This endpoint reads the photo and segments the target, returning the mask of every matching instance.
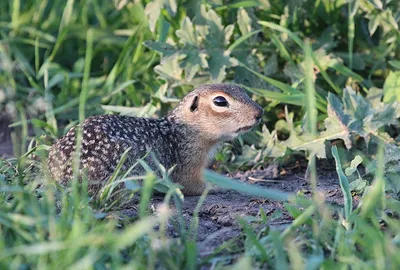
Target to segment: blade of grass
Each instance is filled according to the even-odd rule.
[[[293,65],[295,65],[295,63],[292,59],[284,44],[279,38],[276,34],[272,34],[271,37],[272,40],[275,45],[281,54],[283,58],[284,58]]]
[[[302,40],[295,34],[289,30],[281,26],[274,23],[262,21],[259,21],[259,24],[281,32],[287,34],[303,51],[304,49],[304,44]],[[315,64],[318,68],[320,72],[323,77],[336,93],[341,94],[341,89],[335,85],[335,83],[331,80],[329,76],[326,72],[322,67],[322,66],[319,62],[314,53],[311,54],[313,60]]]
[[[336,169],[339,179],[340,184],[344,198],[344,208],[345,220],[348,221],[352,211],[352,198],[349,186],[349,182],[346,176],[343,171],[340,161],[339,155],[338,153],[337,146],[333,146],[331,150],[334,158],[335,159]],[[346,228],[349,229],[349,227]]]
[[[283,93],[278,92],[269,90],[256,88],[252,87],[249,87],[245,85],[241,85],[241,86],[250,92],[266,98],[267,99],[281,103],[284,103],[299,106],[303,106],[304,97],[304,93],[290,95]]]
[[[48,78],[48,71],[47,67],[44,71],[44,75],[43,77],[45,89],[44,88],[45,102],[45,112],[46,122],[52,129],[55,134],[57,130],[57,122],[55,118],[50,90]]]
[[[287,259],[286,253],[283,244],[283,242],[280,237],[278,231],[272,231],[270,234],[271,238],[274,248],[273,247],[275,265],[276,269],[290,269],[289,266]]]
[[[311,217],[315,212],[317,209],[315,204],[313,204],[310,206],[297,217],[292,223],[292,224],[285,229],[280,236],[281,240],[284,240],[290,233],[294,231],[302,225],[310,221]]]
[[[244,67],[245,68],[249,71],[265,81],[276,87],[282,91],[287,94],[300,94],[302,93],[298,90],[286,84],[276,80],[263,75],[246,66],[244,63],[240,62],[239,61],[240,66]]]
[[[257,34],[261,32],[261,30],[255,30],[243,36],[238,39],[231,45],[230,46],[227,51],[230,52],[231,52],[242,43],[248,39],[252,36]]]
[[[35,41],[35,70],[36,74],[38,73],[40,65],[39,52],[39,38],[36,38]]]
[[[304,46],[305,64],[305,78],[306,100],[304,101],[306,105],[307,115],[307,127],[308,131],[313,137],[317,137],[317,117],[318,112],[316,109],[316,100],[314,82],[313,75],[313,62],[311,57],[312,51],[310,43],[307,41]],[[307,170],[310,174],[310,180],[314,199],[316,199],[317,191],[317,185],[316,181],[317,177],[315,159],[315,155],[311,155],[309,158],[309,162]]]
[[[104,205],[111,196],[112,192],[115,187],[115,183],[118,175],[128,156],[130,149],[131,151],[131,146],[124,151],[124,152],[121,156],[121,157],[113,173],[106,183],[102,188],[100,192],[99,201],[100,199],[99,203],[100,205]]]
[[[348,10],[349,14],[348,19],[348,46],[349,62],[349,66],[350,70],[352,69],[353,65],[353,53],[354,47],[355,29],[355,25],[354,18],[357,12],[359,4],[359,0],[355,0],[353,1],[349,1],[348,4]]]
[[[141,29],[141,27],[137,27],[134,32],[128,39],[125,43],[123,48],[116,62],[110,72],[105,83],[104,87],[107,89],[109,88],[111,91],[111,87],[114,83],[121,70],[125,68],[124,63],[129,59],[127,56],[134,46],[133,45],[136,41],[137,39],[136,35]]]
[[[352,78],[360,82],[361,82],[364,80],[362,76],[354,72],[353,71],[342,64],[337,60],[336,59],[332,59],[334,60],[330,61],[329,66],[330,67],[334,69],[338,72],[344,75]]]
[[[308,130],[313,136],[317,136],[317,121],[318,113],[316,109],[316,96],[313,77],[313,62],[311,56],[312,52],[311,50],[311,46],[307,41],[304,48],[305,60],[305,88],[306,90],[305,101],[307,112],[307,120]]]
[[[116,237],[116,241],[114,243],[115,247],[120,250],[126,248],[136,242],[139,238],[152,231],[154,227],[158,222],[158,218],[154,217],[147,217],[136,222],[128,227],[121,233]]]
[[[244,8],[255,7],[259,5],[259,3],[258,1],[250,0],[242,0],[244,1],[239,1],[232,4],[225,5],[219,6],[214,9],[217,11],[222,11],[227,9]]]
[[[139,207],[139,217],[142,218],[148,215],[149,205],[154,185],[157,178],[155,174],[151,172],[147,172],[143,182],[143,186],[141,190],[141,193]]]
[[[86,36],[86,48],[84,68],[81,93],[79,99],[79,123],[83,124],[85,117],[85,106],[88,94],[89,89],[88,84],[90,76],[91,63],[92,59],[93,51],[93,35],[91,29],[88,29]],[[76,147],[75,154],[73,162],[73,168],[74,182],[73,180],[74,186],[77,182],[80,163],[81,150],[82,132],[82,128],[79,124],[76,129]]]
[[[367,193],[363,196],[362,201],[359,205],[361,206],[361,215],[366,216],[374,212],[372,211],[384,203],[385,197],[385,189],[384,170],[385,166],[384,157],[384,148],[383,143],[380,143],[378,148],[377,155],[377,169],[374,180],[369,189]]]
[[[73,11],[74,5],[75,0],[67,0],[61,19],[61,20],[58,33],[62,33],[65,28],[70,22]]]
[[[15,30],[18,28],[20,20],[20,12],[21,4],[20,0],[14,0],[16,1],[12,1],[12,9],[11,20],[11,24],[14,30]]]
[[[104,99],[108,99],[113,96],[121,92],[127,88],[129,86],[136,82],[136,80],[131,80],[127,81],[123,83],[117,87],[111,92],[104,97]]]
[[[236,181],[209,170],[205,170],[205,177],[206,181],[225,189],[233,190],[237,191],[241,193],[257,196],[270,199],[277,201],[289,201],[295,197],[291,194],[286,193],[276,190],[268,189],[250,185],[244,184],[238,181]]]
[[[274,23],[265,21],[258,21],[259,24],[286,34],[302,49],[304,50],[304,42],[295,34],[286,28]]]
[[[246,237],[253,245],[260,254],[261,256],[261,262],[267,262],[269,259],[269,257],[266,249],[257,238],[256,234],[253,230],[249,225],[247,221],[243,219],[239,218],[238,221],[244,232]]]

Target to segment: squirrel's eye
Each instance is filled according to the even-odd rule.
[[[214,98],[213,101],[216,106],[223,107],[228,107],[229,105],[228,101],[223,97],[222,96],[218,96]]]

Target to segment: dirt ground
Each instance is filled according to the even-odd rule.
[[[267,199],[241,194],[234,191],[225,190],[218,194],[208,194],[199,212],[198,244],[199,252],[202,257],[209,255],[224,242],[239,236],[241,230],[237,221],[237,217],[243,217],[247,216],[258,217],[261,207],[271,220],[269,226],[277,228],[283,228],[291,223],[292,219],[285,210],[282,203],[273,201]],[[245,172],[238,172],[229,176],[245,183],[259,185],[266,188],[273,189],[290,193],[295,193],[300,191],[307,196],[311,197],[311,188],[308,181],[304,177],[304,168],[300,168],[298,172],[288,173],[275,179],[271,179],[269,170],[257,170]],[[343,205],[343,198],[336,172],[325,168],[318,173],[317,191],[322,195],[326,202],[336,205]],[[188,225],[193,215],[193,212],[199,200],[199,196],[185,197],[183,208],[183,215]],[[122,210],[122,214],[132,217],[137,215],[137,211],[133,209]],[[156,197],[151,200],[153,208],[157,208],[162,201],[163,197]],[[171,225],[169,229],[171,236],[178,236],[178,232],[174,231],[174,226]],[[258,180],[254,184],[254,179]],[[355,205],[357,201],[355,197]]]
[[[244,195],[234,191],[228,191],[221,193],[208,195],[199,213],[198,247],[201,255],[206,256],[224,242],[238,235],[240,231],[236,217],[252,216],[257,218],[261,207],[269,218],[278,211],[282,211],[279,217],[273,220],[269,225],[275,227],[283,227],[291,223],[292,219],[283,208],[283,204],[262,198]],[[301,190],[306,195],[311,196],[311,188],[308,182],[304,177],[304,173],[298,173],[296,174],[288,175],[265,182],[260,181],[255,184],[268,188],[286,192],[295,193]],[[343,198],[335,171],[321,173],[318,178],[317,190],[322,194],[326,201],[336,204],[343,205]],[[186,197],[183,210],[185,218],[190,219],[193,211],[198,201],[199,197]],[[232,176],[244,182],[251,182],[248,177],[256,176],[258,180],[262,178],[263,170],[244,174],[238,173]],[[268,173],[264,180],[268,180]]]
[[[261,198],[244,195],[234,191],[225,191],[215,194],[209,194],[205,200],[200,210],[199,215],[198,246],[201,255],[206,256],[211,253],[214,249],[223,243],[239,235],[240,229],[236,217],[252,216],[254,217],[258,216],[260,208],[263,208],[266,214],[270,217],[281,212],[278,218],[272,219],[270,226],[279,227],[283,227],[291,223],[292,219],[284,210],[282,203],[276,202]],[[304,177],[304,165],[296,169],[287,169],[285,174],[280,173],[271,177],[271,169],[242,172],[238,172],[229,176],[243,182],[281,191],[293,193],[300,191],[309,196],[311,195],[311,188],[308,182]],[[327,202],[343,205],[343,198],[337,177],[336,172],[332,170],[332,165],[328,166],[329,168],[319,167],[318,180],[317,188]],[[8,127],[9,121],[6,116],[0,114],[0,157],[11,157],[13,153],[10,131]],[[190,221],[192,217],[193,211],[199,201],[199,196],[186,197],[183,207],[183,214],[186,221]],[[137,211],[133,209],[127,209],[122,211],[123,214],[131,217],[136,215]],[[162,197],[156,197],[152,199],[152,205],[156,208],[162,201]],[[178,235],[172,229],[171,235]]]

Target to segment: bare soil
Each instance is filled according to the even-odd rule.
[[[280,227],[291,223],[292,219],[283,208],[283,204],[266,199],[244,195],[234,191],[227,191],[223,193],[208,195],[199,213],[199,221],[198,246],[201,254],[206,255],[224,242],[239,234],[240,230],[236,217],[242,217],[249,216],[258,217],[261,207],[268,216],[272,216],[277,210],[282,212],[277,219],[275,219],[268,225]],[[307,195],[311,195],[311,188],[307,180],[303,178],[305,174],[294,174],[267,182],[258,182],[257,185],[282,191],[294,193],[300,191]],[[343,199],[338,180],[334,171],[320,175],[318,183],[318,191],[322,194],[326,201],[342,205]],[[196,197],[185,197],[184,213],[187,217],[191,217],[192,212],[196,205],[198,200]],[[252,173],[257,175],[258,180],[264,171],[257,171]],[[242,174],[238,173],[235,178],[243,178]]]
[[[225,190],[215,194],[208,194],[199,212],[199,225],[197,238],[199,251],[202,257],[211,254],[213,250],[225,242],[239,236],[241,229],[236,217],[258,217],[260,212],[260,208],[263,209],[270,221],[269,226],[277,228],[283,228],[292,222],[292,218],[283,207],[283,203],[257,197],[245,195],[234,191]],[[311,187],[307,179],[304,178],[304,170],[301,172],[286,173],[276,179],[271,179],[270,169],[242,172],[238,172],[229,176],[243,182],[290,193],[294,193],[301,192],[307,196],[311,197]],[[326,168],[319,172],[317,184],[317,189],[320,195],[328,202],[335,205],[343,205],[343,198],[336,172]],[[193,215],[193,212],[199,200],[199,196],[185,197],[183,208],[183,216],[188,225]],[[155,210],[162,201],[163,197],[154,197],[152,200],[152,205]],[[121,212],[130,217],[137,215],[136,209],[126,209]],[[174,231],[174,226],[169,226],[171,236],[178,236],[178,232]],[[355,197],[355,204],[357,204],[357,197]]]

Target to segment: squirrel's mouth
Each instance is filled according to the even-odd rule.
[[[252,125],[250,125],[242,127],[236,130],[237,135],[238,133],[242,133],[246,132],[250,130],[255,126],[260,123],[260,120],[258,120]]]
[[[242,127],[236,130],[236,133],[240,133],[248,131],[254,127],[254,125],[250,125],[248,126]]]

